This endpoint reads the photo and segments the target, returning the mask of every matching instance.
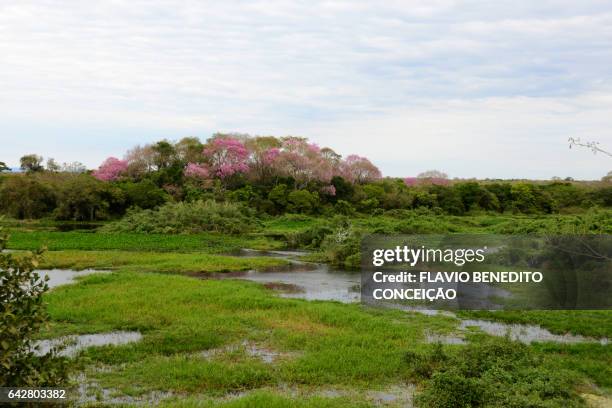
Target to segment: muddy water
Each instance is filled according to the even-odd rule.
[[[227,274],[216,274],[214,278],[237,278],[260,282],[271,288],[279,289],[280,296],[313,300],[333,300],[347,303],[360,302],[360,273],[333,269],[327,265],[300,261],[295,258],[307,253],[298,251],[260,251],[245,249],[234,255],[243,256],[269,256],[289,260],[290,266],[270,271],[252,271]],[[511,338],[527,344],[534,342],[576,343],[593,342],[607,345],[610,341],[606,338],[598,339],[568,334],[561,335],[555,334],[537,325],[508,324],[483,320],[461,320],[458,335],[439,336],[428,334],[425,339],[429,342],[440,342],[448,344],[464,344],[463,334],[472,328],[476,328],[488,334],[496,336],[504,336],[509,334]],[[397,305],[399,309],[431,315],[441,314],[456,317],[452,312],[410,308]],[[506,296],[501,292],[494,295],[501,296]],[[292,289],[283,291],[283,287]]]
[[[142,336],[139,332],[127,331],[115,331],[115,332],[81,335],[68,336],[49,340],[42,340],[35,343],[35,354],[39,355],[43,355],[49,352],[52,348],[64,346],[58,354],[62,356],[73,357],[81,350],[89,347],[111,345],[121,345],[142,340]]]

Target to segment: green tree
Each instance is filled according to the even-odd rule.
[[[149,179],[146,179],[138,183],[130,182],[121,183],[119,186],[126,194],[126,202],[128,206],[134,206],[143,209],[148,209],[157,207],[169,201],[170,197],[164,190],[159,187]]]
[[[21,157],[20,160],[20,166],[23,171],[30,172],[39,172],[44,170],[42,163],[43,161],[43,157],[35,154],[29,154]]]
[[[117,200],[121,202],[123,197],[119,196],[117,192],[112,192],[117,188],[100,181],[89,175],[83,174],[72,178],[62,184],[60,191],[58,195],[57,206],[55,210],[55,218],[60,220],[91,221],[108,218],[109,212],[111,206],[117,206]]]
[[[288,203],[287,201],[288,189],[287,184],[277,184],[268,194],[268,199],[273,202],[277,211],[280,212],[284,211]]]
[[[52,188],[48,185],[31,176],[16,175],[7,178],[0,187],[0,209],[14,218],[23,219],[28,219],[39,218],[51,212],[55,207],[56,199],[56,195]]]
[[[177,152],[175,148],[172,144],[165,140],[158,142],[152,146],[153,153],[153,162],[155,166],[159,169],[163,169],[168,167],[172,165],[177,158]]]
[[[0,173],[4,172],[5,171],[9,171],[10,169],[5,163],[0,161]]]
[[[47,323],[48,317],[42,295],[48,290],[47,282],[41,278],[34,270],[38,264],[42,251],[32,254],[16,256],[10,253],[2,253],[9,238],[0,231],[0,385],[7,387],[11,386],[48,387],[65,385],[68,377],[68,367],[64,358],[56,357],[54,350],[43,356],[35,356],[33,338],[42,326]]]
[[[315,192],[312,193],[306,190],[295,190],[288,194],[287,198],[288,204],[288,211],[298,213],[310,213],[315,210],[319,203],[319,195]]]

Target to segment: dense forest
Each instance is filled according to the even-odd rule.
[[[237,134],[215,134],[204,143],[200,139],[191,137],[175,142],[163,140],[151,145],[137,146],[126,153],[123,159],[111,157],[104,161],[97,170],[88,171],[78,163],[59,165],[51,158],[44,166],[42,156],[31,154],[21,158],[22,173],[9,173],[6,166],[0,166],[0,213],[18,219],[53,218],[59,220],[90,221],[120,218],[130,209],[154,209],[167,203],[198,202],[230,203],[260,216],[293,213],[315,215],[346,215],[363,214],[378,215],[395,210],[426,210],[433,214],[468,215],[486,212],[495,213],[533,214],[572,213],[595,207],[612,207],[612,183],[610,175],[597,182],[579,182],[571,180],[532,181],[514,180],[451,180],[440,171],[427,171],[415,177],[399,178],[382,177],[381,172],[369,159],[355,155],[343,157],[330,148],[321,148],[304,138],[292,137],[254,137]]]

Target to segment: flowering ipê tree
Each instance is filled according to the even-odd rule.
[[[116,180],[126,172],[128,168],[128,162],[125,160],[121,160],[114,157],[109,157],[100,165],[98,169],[91,174],[96,178],[103,181],[112,181]]]
[[[335,170],[333,161],[321,153],[322,151],[317,144],[308,143],[307,139],[298,137],[288,137],[283,139],[282,145],[279,152],[275,158],[275,167],[281,175],[293,177],[299,185],[304,185],[311,181],[320,181],[326,183],[330,181],[334,174]]]
[[[208,179],[210,176],[210,172],[207,167],[200,164],[194,163],[188,163],[184,171],[184,175],[187,177],[199,179]]]
[[[352,154],[348,156],[345,160],[340,163],[340,175],[347,180],[353,183],[364,183],[376,180],[382,177],[380,170],[365,157]]]
[[[211,172],[215,175],[222,179],[226,178],[237,173],[245,173],[249,170],[248,161],[249,153],[244,144],[236,138],[217,138],[210,141],[208,145],[203,152],[210,164]]]

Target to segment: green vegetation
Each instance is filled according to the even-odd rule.
[[[163,207],[167,203],[207,201],[241,204],[261,217],[296,213],[328,217],[335,215],[379,215],[385,211],[402,210],[430,211],[437,215],[521,214],[530,215],[583,213],[587,209],[612,207],[612,189],[609,178],[605,177],[600,181],[582,182],[567,180],[530,181],[526,180],[449,180],[444,173],[434,171],[407,178],[383,178],[377,167],[364,157],[350,155],[344,158],[329,148],[320,148],[304,138],[290,137],[252,137],[245,135],[216,134],[204,143],[196,138],[185,138],[175,143],[166,140],[130,150],[124,160],[109,157],[96,171],[88,172],[79,167],[62,169],[55,165],[42,166],[40,156],[30,155],[22,157],[23,174],[0,174],[0,212],[18,219],[51,218],[59,220],[87,221],[117,219],[133,208],[154,210],[161,206],[161,213],[131,211],[128,218],[137,221],[136,225],[118,224],[116,228],[121,231],[132,230],[163,232],[167,228],[172,232],[212,230],[230,232],[244,232],[234,228],[241,225],[237,220],[245,220],[244,229],[251,228],[252,214],[239,215],[235,224],[227,224],[231,214],[237,214],[230,208],[195,205],[200,216],[189,218],[182,207]],[[408,229],[422,227],[418,225],[406,225]],[[187,221],[196,219],[193,226]]]
[[[140,330],[145,336],[141,342],[119,347],[105,347],[90,349],[83,353],[82,362],[95,362],[114,366],[112,371],[96,373],[96,377],[103,385],[136,394],[154,390],[172,390],[178,392],[200,392],[212,395],[287,382],[298,384],[373,387],[401,381],[407,371],[401,360],[402,350],[408,347],[419,347],[425,328],[447,332],[455,325],[454,319],[365,309],[359,305],[348,305],[331,302],[313,302],[280,298],[255,283],[239,281],[196,280],[182,276],[121,272],[87,276],[78,284],[58,288],[48,295],[49,311],[55,323],[48,334],[84,333],[117,330]],[[245,351],[244,340],[278,353],[278,364],[266,364]],[[205,350],[217,350],[211,356],[201,355]]]
[[[265,257],[237,257],[196,253],[160,253],[116,251],[53,251],[47,253],[40,267],[46,269],[68,269],[81,270],[90,268],[97,269],[119,269],[129,271],[158,272],[169,273],[203,273],[237,271],[253,269],[264,269],[276,266],[285,265],[286,261],[280,259]]]
[[[42,250],[34,254],[30,253],[18,257],[3,253],[7,239],[0,228],[0,384],[5,387],[49,387],[65,385],[68,378],[68,365],[64,358],[57,357],[53,350],[42,356],[35,355],[33,351],[33,339],[49,320],[43,300],[43,294],[49,289],[47,283],[33,270],[37,267]]]
[[[579,398],[575,388],[578,378],[571,370],[556,368],[546,361],[545,355],[535,353],[533,349],[520,343],[502,339],[488,339],[473,343],[448,353],[439,344],[423,355],[412,351],[406,352],[405,359],[410,366],[415,377],[424,380],[424,390],[417,398],[418,405],[422,407],[450,408],[473,407],[522,407],[533,406],[562,407],[583,406],[583,402]]]
[[[109,158],[94,172],[48,164],[45,170],[38,155],[23,156],[23,174],[0,174],[0,212],[13,218],[2,223],[11,233],[10,250],[50,249],[39,268],[112,269],[111,273],[89,275],[44,295],[52,322],[42,333],[28,332],[24,339],[133,329],[143,333],[142,342],[85,349],[70,363],[101,387],[121,395],[144,396],[153,392],[173,392],[166,406],[239,407],[336,407],[373,406],[376,392],[392,389],[410,401],[415,386],[420,406],[523,406],[548,407],[584,405],[580,393],[609,395],[612,390],[612,353],[609,344],[520,344],[470,331],[467,345],[429,345],[426,334],[452,334],[458,324],[457,318],[372,309],[360,305],[284,298],[256,283],[234,280],[200,280],[181,275],[269,268],[286,263],[274,258],[230,256],[240,249],[308,249],[306,258],[348,269],[359,267],[361,238],[366,234],[488,233],[505,234],[612,233],[612,186],[606,177],[598,182],[502,180],[450,180],[441,172],[431,172],[412,179],[384,178],[367,158],[353,155],[343,158],[329,148],[320,148],[301,138],[254,137],[218,134],[204,143],[193,137],[175,143],[164,141],[131,150],[124,160]],[[608,311],[550,311],[502,312],[472,311],[459,316],[540,325],[555,332],[612,337],[612,314]],[[27,254],[1,255],[16,262],[27,262]],[[78,226],[85,221],[92,230],[61,232]]]
[[[207,201],[197,201],[189,203],[168,203],[155,210],[130,211],[119,221],[101,227],[101,232],[129,232],[152,233],[191,233],[212,232],[232,234],[241,234],[254,230],[254,213],[244,206],[232,203],[220,203],[211,200]]]
[[[113,250],[166,252],[170,251],[187,252],[228,253],[243,248],[266,249],[277,249],[283,246],[282,242],[256,235],[234,236],[215,234],[179,235],[124,233],[59,232],[55,231],[38,231],[28,232],[17,230],[10,231],[11,239],[7,248],[18,250],[29,250],[46,246],[50,251],[63,250]]]
[[[144,334],[143,341],[122,346],[91,348],[82,352],[76,363],[84,367],[88,376],[103,386],[130,395],[143,395],[155,391],[170,391],[186,399],[185,406],[224,406],[223,396],[232,392],[260,390],[231,402],[240,406],[255,401],[263,406],[269,401],[279,404],[286,401],[296,406],[322,401],[329,406],[347,406],[347,397],[322,398],[326,389],[345,390],[354,402],[372,406],[364,390],[378,390],[394,387],[408,390],[408,382],[423,383],[423,406],[451,406],[433,398],[442,387],[450,396],[472,390],[466,397],[479,399],[498,398],[516,402],[525,400],[550,406],[579,406],[578,389],[597,392],[587,384],[594,381],[603,391],[610,388],[612,355],[609,347],[596,344],[525,346],[472,334],[469,346],[443,346],[444,361],[431,372],[431,378],[414,374],[426,370],[405,362],[406,349],[418,356],[427,356],[431,346],[424,342],[424,332],[450,333],[458,322],[453,318],[365,308],[359,305],[308,301],[280,298],[258,284],[242,281],[197,280],[182,276],[120,271],[114,273],[82,277],[78,284],[58,288],[46,296],[53,323],[46,335],[55,336],[72,333],[91,333],[118,330],[138,330]],[[287,385],[312,392],[305,402],[283,393]],[[253,349],[272,355],[272,362],[263,361]],[[424,361],[426,366],[433,366],[425,357]]]

